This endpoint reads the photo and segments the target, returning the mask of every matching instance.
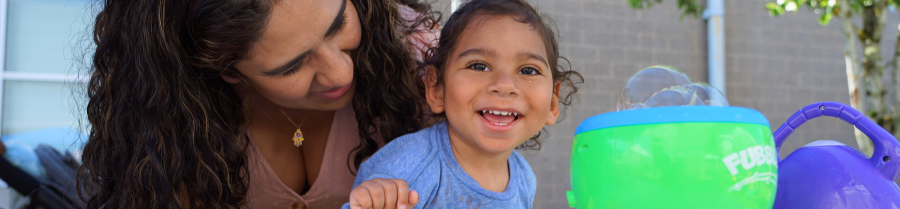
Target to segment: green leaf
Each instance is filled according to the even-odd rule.
[[[827,26],[832,18],[832,14],[829,12],[824,12],[820,17],[818,21],[819,21],[819,25],[820,24],[823,26]]]
[[[785,10],[788,11],[797,11],[798,7],[797,3],[793,1],[789,2],[787,2],[784,6]]]
[[[643,7],[643,0],[628,0],[630,6],[634,9],[642,9]]]
[[[851,7],[852,12],[857,13],[859,13],[862,5],[862,1],[860,0],[849,0],[850,4],[850,9]]]
[[[639,9],[648,8],[654,4],[658,4],[662,2],[662,0],[628,0],[630,6],[635,9]]]
[[[694,16],[692,17],[697,18],[700,16],[704,9],[704,7],[700,5],[697,1],[698,0],[678,0],[678,8],[683,10],[681,17],[681,19],[686,16]]]
[[[776,16],[776,17],[781,15],[785,12],[784,11],[783,7],[775,3],[767,3],[766,6],[766,8],[769,12],[771,16]]]
[[[697,18],[703,13],[704,8],[698,1],[700,0],[677,0],[678,8],[683,11],[681,16],[682,20],[685,16],[691,16]],[[648,8],[655,4],[658,4],[662,2],[662,0],[627,0],[630,6],[634,9],[643,9]]]

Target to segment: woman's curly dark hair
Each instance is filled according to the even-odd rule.
[[[436,21],[440,13],[432,11],[428,3],[419,3],[413,0],[401,0],[403,4],[414,9],[421,14],[413,21],[402,19],[399,14],[394,1],[370,1],[358,2],[357,6],[360,16],[363,34],[357,56],[359,60],[364,56],[370,61],[359,61],[355,62],[354,76],[361,79],[356,80],[355,93],[352,105],[356,113],[356,118],[359,123],[358,129],[362,142],[349,154],[352,161],[351,171],[355,171],[365,159],[374,154],[379,148],[373,135],[379,132],[379,137],[386,143],[400,136],[422,129],[427,123],[423,121],[425,101],[418,92],[420,87],[417,82],[417,64],[410,54],[403,38],[412,33],[421,32],[416,29],[422,24],[427,28],[437,27]],[[373,10],[391,10],[391,17],[378,17],[379,13]],[[404,69],[402,70],[385,70],[387,69]]]
[[[564,107],[570,106],[573,98],[578,89],[574,84],[584,82],[581,74],[570,69],[568,60],[559,54],[557,37],[547,18],[542,15],[526,1],[522,0],[471,0],[460,6],[449,18],[442,28],[437,47],[430,49],[424,64],[419,66],[420,69],[432,65],[436,71],[433,83],[426,85],[441,85],[445,68],[450,55],[456,46],[465,29],[474,18],[479,15],[504,16],[511,16],[517,21],[531,26],[542,36],[548,57],[548,65],[552,72],[552,78],[554,82],[554,88],[561,88],[554,92],[559,98],[559,103]],[[540,132],[516,148],[532,149],[540,149],[541,143],[539,139],[541,134]],[[445,118],[444,112],[433,115],[438,118]],[[563,87],[567,90],[565,96],[560,95]],[[423,81],[426,79],[418,79]]]
[[[233,64],[248,57],[250,47],[261,35],[275,0],[100,0],[97,5],[102,8],[96,17],[92,38],[96,47],[89,67],[90,79],[85,93],[88,98],[86,109],[90,130],[83,154],[83,166],[79,169],[78,184],[80,196],[88,208],[234,208],[243,206],[248,188],[247,132],[248,114],[244,98],[238,95],[235,86],[222,80],[220,74],[238,74]],[[389,140],[422,128],[421,121],[414,116],[422,116],[421,102],[414,83],[414,64],[401,40],[405,34],[395,2],[379,0],[352,0],[359,14],[363,35],[354,63],[356,90],[352,103],[360,131],[361,144],[353,154],[355,168],[378,148],[372,135],[378,129],[381,138]]]

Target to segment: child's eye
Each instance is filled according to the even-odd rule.
[[[532,75],[537,75],[541,73],[536,69],[532,67],[524,67],[526,68],[522,68],[520,71],[521,74]]]
[[[480,71],[489,71],[488,66],[486,64],[482,63],[472,63],[466,68],[468,68]]]

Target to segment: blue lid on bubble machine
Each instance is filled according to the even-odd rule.
[[[650,124],[684,122],[719,122],[748,123],[769,126],[768,120],[759,112],[755,110],[743,107],[721,106],[670,106],[628,110],[606,113],[590,117],[584,120],[576,129],[575,135],[592,130],[622,126]]]

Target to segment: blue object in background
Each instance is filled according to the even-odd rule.
[[[30,175],[42,181],[48,180],[46,171],[34,149],[42,144],[49,146],[61,153],[74,153],[76,158],[80,158],[80,152],[87,136],[79,131],[66,127],[56,127],[15,134],[11,134],[3,135],[0,141],[6,146],[7,151],[2,157],[6,158],[11,164],[21,169]]]
[[[68,127],[56,127],[54,128],[42,129],[20,133],[3,135],[1,139],[5,142],[11,140],[24,142],[32,148],[36,148],[40,144],[45,144],[50,146],[62,153],[69,152],[79,152],[87,138],[86,135],[77,130],[74,130]]]
[[[6,146],[7,150],[3,157],[7,159],[12,165],[21,169],[30,175],[40,180],[46,180],[46,173],[45,169],[41,164],[39,158],[32,147],[19,140],[3,140],[2,143]]]
[[[46,173],[34,149],[40,144],[47,145],[61,153],[73,153],[76,158],[80,158],[80,153],[84,142],[87,136],[79,131],[71,129],[67,127],[58,127],[56,128],[42,129],[23,133],[3,135],[0,139],[7,148],[7,152],[3,156],[12,164],[40,180],[46,180]]]

